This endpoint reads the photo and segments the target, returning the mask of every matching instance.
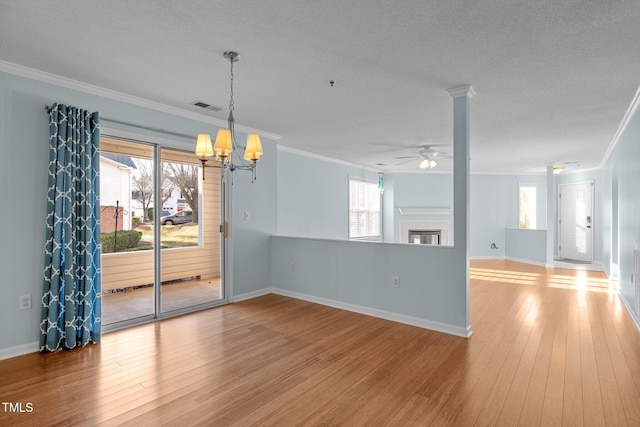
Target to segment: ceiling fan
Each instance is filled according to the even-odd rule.
[[[444,159],[451,159],[454,157],[444,152],[431,147],[448,146],[448,144],[431,144],[429,145],[424,145],[418,146],[419,150],[417,155],[407,156],[399,156],[394,158],[399,159],[409,159],[396,165],[397,166],[404,164],[414,159],[421,159],[421,160],[418,166],[422,169],[428,169],[437,166],[437,160]]]

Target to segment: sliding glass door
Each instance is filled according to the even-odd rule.
[[[201,179],[201,169],[192,154],[155,145],[106,137],[101,137],[101,194],[102,278],[103,323],[107,330],[162,317],[178,314],[214,305],[225,299],[222,276],[221,213],[221,180],[219,175],[210,170],[206,181]]]
[[[101,142],[100,173],[100,195],[102,259],[102,322],[106,325],[155,315],[154,251],[155,245],[153,211],[154,201],[154,146],[109,139],[102,137]]]
[[[163,149],[161,153],[161,167],[163,187],[163,205],[167,210],[160,221],[161,237],[161,312],[168,312],[208,304],[224,298],[221,282],[221,243],[220,239],[221,205],[219,170],[209,170],[208,180],[200,179],[200,168],[192,153],[186,153]]]

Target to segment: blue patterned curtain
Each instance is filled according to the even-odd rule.
[[[47,199],[47,215],[42,317],[40,344],[41,351],[53,351],[60,348],[69,349],[100,341],[101,333],[101,263],[99,219],[99,114],[64,105],[54,104],[49,115],[50,142],[49,185]]]

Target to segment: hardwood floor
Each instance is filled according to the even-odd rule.
[[[548,269],[501,260],[480,261],[471,264],[471,322],[475,333],[469,340],[280,296],[271,295],[105,335],[101,344],[73,351],[50,354],[32,354],[0,362],[0,401],[32,405],[32,412],[14,413],[0,407],[0,425],[181,425],[277,425],[394,425],[457,426],[490,425],[519,426],[585,425],[640,426],[640,334],[602,273]]]

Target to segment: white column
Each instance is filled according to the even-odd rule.
[[[547,164],[546,174],[547,192],[546,215],[547,230],[546,237],[546,267],[549,268],[553,267],[554,263],[554,242],[557,228],[556,227],[555,208],[556,204],[554,180],[554,176],[553,172],[554,164],[552,163]]]
[[[453,176],[454,198],[453,214],[454,246],[462,255],[465,271],[466,323],[469,335],[471,332],[469,313],[469,299],[470,294],[469,281],[469,206],[470,202],[469,145],[469,101],[475,93],[469,84],[447,90],[453,99],[453,122],[454,172]]]

